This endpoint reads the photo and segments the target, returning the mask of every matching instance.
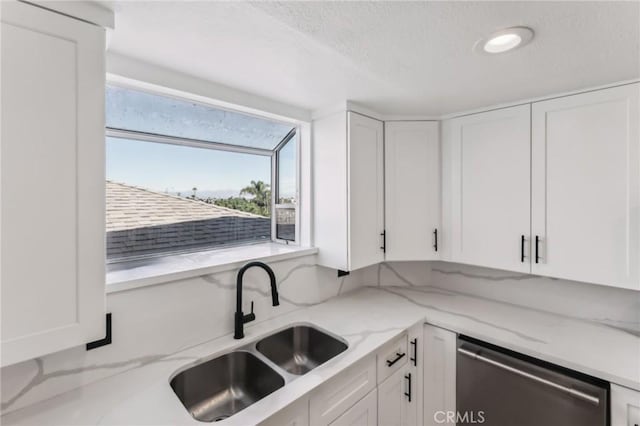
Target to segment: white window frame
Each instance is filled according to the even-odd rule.
[[[272,213],[272,228],[271,233],[272,237],[272,241],[288,245],[299,245],[300,237],[300,184],[300,163],[301,159],[300,154],[300,129],[297,125],[289,134],[282,139],[274,149],[274,154],[272,157],[272,187],[271,191]],[[293,139],[296,144],[296,180],[295,197],[298,204],[281,204],[277,203],[279,196],[279,154],[281,150],[288,143]],[[290,208],[292,207],[295,209],[295,239],[292,241],[277,238],[277,221],[276,208]]]
[[[184,96],[178,96],[151,89],[147,87],[140,87],[134,84],[125,84],[120,81],[112,81],[108,78],[107,85],[143,92],[155,95],[198,104],[213,108],[251,116],[292,126],[294,128],[272,150],[268,149],[234,145],[221,142],[215,142],[122,129],[105,127],[105,136],[111,138],[150,142],[238,153],[267,156],[271,157],[271,181],[270,185],[271,195],[271,237],[270,242],[286,245],[300,246],[301,236],[300,218],[301,138],[301,125],[297,122],[276,119],[270,116],[240,111],[218,105],[214,102],[210,103]],[[295,139],[296,147],[296,186],[295,190],[297,205],[287,205],[276,204],[278,188],[278,153],[291,139]],[[295,241],[278,239],[276,231],[276,207],[285,207],[294,206],[295,210]],[[252,241],[243,243],[189,250],[188,252],[195,253],[220,249],[237,248],[258,244],[264,244],[264,241]],[[177,251],[145,255],[144,258],[163,257],[184,254],[185,251],[175,250]],[[117,263],[138,260],[142,257],[132,257],[108,261],[106,263]]]

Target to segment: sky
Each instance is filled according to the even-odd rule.
[[[192,194],[192,188],[198,188],[197,195],[204,198],[238,196],[241,189],[249,185],[252,180],[271,183],[271,157],[133,140],[107,137],[106,149],[107,159],[107,179],[113,181],[162,192]],[[272,149],[291,130],[292,126],[238,113],[221,110],[195,103],[112,86],[107,86],[106,116],[108,127],[203,140]],[[295,193],[295,149],[288,149],[281,150],[281,159],[283,164],[280,190],[283,197],[293,197]]]
[[[164,144],[123,139],[107,138],[107,179],[113,181],[162,192],[183,192],[183,195],[190,195],[194,186],[205,196],[211,196],[204,191],[220,191],[220,196],[238,195],[240,190],[250,184],[251,180],[261,180],[267,183],[271,182],[271,161],[270,157]]]

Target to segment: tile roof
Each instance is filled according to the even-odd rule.
[[[264,218],[262,216],[180,197],[114,182],[106,181],[106,227],[107,232],[155,226],[176,223],[227,217],[256,218]]]

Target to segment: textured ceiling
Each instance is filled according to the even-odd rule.
[[[126,2],[112,3],[116,13],[116,29],[110,45],[111,51],[307,109],[319,109],[348,99],[382,113],[438,115],[640,77],[640,2],[528,2],[254,2]],[[518,25],[530,26],[537,33],[532,43],[521,49],[502,55],[491,56],[474,54],[471,49],[477,40],[498,29]]]

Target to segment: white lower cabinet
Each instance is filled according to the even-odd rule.
[[[384,346],[378,353],[378,425],[383,426],[416,426],[422,424],[422,387],[423,353],[421,344],[422,338],[422,323],[409,329],[408,333]],[[395,364],[390,366],[388,361],[392,361],[402,354],[406,354]],[[385,369],[393,371],[389,374]]]
[[[406,368],[396,371],[396,372],[379,385],[378,390],[378,424],[381,426],[396,426],[415,425],[415,423],[410,423],[409,414],[411,401],[408,400],[411,393],[411,388],[413,388],[411,372]]]
[[[260,426],[309,426],[309,397],[305,396],[297,400],[293,403],[278,412],[260,424]]]
[[[331,426],[376,426],[378,423],[378,416],[377,397],[378,391],[375,389],[345,412],[333,422],[332,421]]]
[[[456,333],[429,325],[424,325],[424,360],[423,393],[424,414],[423,425],[430,426],[452,424],[446,422],[447,413],[456,411]]]
[[[330,424],[376,387],[376,368],[375,355],[371,355],[327,382],[317,389],[310,397],[309,407],[310,425],[315,426]]]
[[[611,384],[611,426],[640,426],[640,392],[613,384]]]
[[[416,426],[422,424],[422,376],[423,360],[422,341],[423,325],[418,324],[378,349],[376,353],[372,354],[313,391],[309,399],[309,424],[313,426],[320,425],[345,425]],[[302,408],[296,411],[292,409],[291,413],[278,418],[281,424],[294,425],[305,424],[292,422],[298,414],[304,415]]]
[[[407,407],[407,420],[410,425],[423,425],[423,393],[424,387],[423,376],[424,372],[423,331],[423,324],[418,324],[408,330],[408,340],[409,364],[408,371],[411,375],[411,400]]]

